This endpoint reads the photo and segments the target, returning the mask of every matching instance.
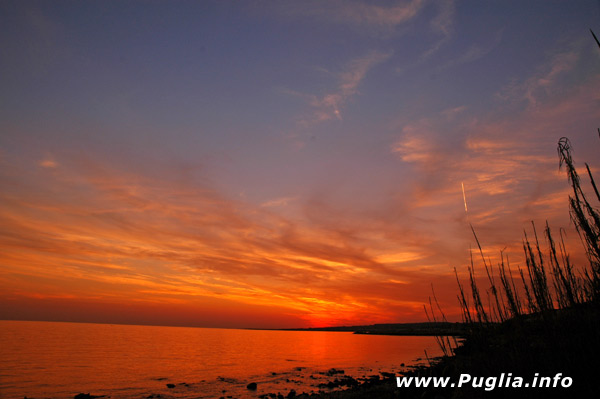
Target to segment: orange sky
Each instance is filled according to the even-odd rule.
[[[504,249],[514,265],[523,265],[520,245],[523,233],[533,219],[541,230],[546,220],[555,228],[566,227],[574,259],[581,261],[578,239],[569,222],[566,175],[558,171],[557,142],[562,135],[571,138],[578,166],[586,160],[597,174],[600,57],[582,19],[595,19],[587,4],[552,6],[543,18],[495,5],[498,10],[469,10],[453,2],[411,1],[387,7],[358,2],[307,3],[306,11],[266,2],[264,9],[206,4],[186,11],[160,5],[139,9],[133,25],[126,11],[116,9],[110,30],[94,30],[110,16],[80,6],[61,8],[46,4],[5,6],[4,41],[10,43],[0,70],[6,97],[0,112],[0,319],[52,320],[231,327],[296,327],[422,321],[432,284],[449,318],[459,320],[454,266],[463,277],[474,241],[468,223],[472,223],[493,262]],[[465,214],[462,186],[469,206]],[[489,21],[485,33],[478,21]]]

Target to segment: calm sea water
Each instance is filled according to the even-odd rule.
[[[424,349],[431,356],[439,355],[439,351],[432,337],[371,336],[340,332],[273,331],[193,328],[15,321],[0,321],[0,398],[71,398],[81,392],[116,398],[144,398],[160,394],[162,398],[217,398],[221,396],[237,398],[257,398],[260,394],[281,392],[284,396],[292,389],[299,393],[320,390],[316,385],[334,379],[325,373],[332,368],[344,370],[345,374],[360,377],[402,370],[401,363],[414,364],[416,359],[424,357]],[[257,391],[249,391],[245,388],[250,381],[258,384]],[[168,388],[166,384],[176,384],[175,388]]]

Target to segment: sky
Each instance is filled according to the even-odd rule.
[[[600,52],[588,29],[600,33],[599,1],[308,1],[1,1],[0,6],[0,319],[70,321],[220,327],[281,328],[423,321],[432,288],[450,320],[460,320],[454,269],[464,278],[474,243],[471,224],[493,265],[503,250],[514,267],[524,264],[521,240],[533,220],[540,231],[546,222],[556,230],[564,227],[572,256],[582,266],[580,241],[569,220],[567,178],[558,166],[557,141],[568,136],[578,168],[588,162],[593,172],[599,171]]]

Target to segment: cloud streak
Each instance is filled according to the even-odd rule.
[[[535,74],[523,81],[517,82],[516,81],[505,87],[497,96],[503,100],[516,102],[525,101],[531,106],[536,106],[553,95],[558,88],[563,86],[559,84],[561,78],[574,69],[580,58],[580,51],[576,49],[569,49],[554,54],[546,63],[539,67]]]
[[[353,96],[357,95],[359,86],[371,69],[384,62],[392,56],[392,53],[385,53],[374,51],[365,56],[357,58],[349,62],[343,70],[336,75],[337,84],[335,90],[321,95],[300,95],[308,99],[309,104],[313,110],[312,116],[301,121],[302,125],[309,125],[334,119],[343,120],[342,113],[343,107]]]
[[[454,0],[438,2],[439,6],[438,13],[430,22],[430,29],[436,34],[442,36],[432,46],[420,55],[418,63],[420,63],[428,59],[441,49],[444,45],[450,41],[454,33],[455,5]]]
[[[319,1],[303,2],[302,4],[288,3],[279,10],[285,14],[292,15],[310,17],[325,21],[329,23],[333,22],[363,28],[368,28],[374,31],[384,32],[388,32],[392,30],[396,27],[409,21],[417,16],[426,3],[424,0],[412,0],[402,1],[395,5],[385,6],[362,1],[349,1],[336,0],[332,1],[324,2]]]

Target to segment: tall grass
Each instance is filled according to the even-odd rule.
[[[508,257],[501,251],[500,261],[495,267],[485,256],[475,229],[471,226],[484,273],[487,277],[488,286],[484,289],[479,286],[481,279],[477,278],[473,250],[468,268],[468,280],[466,284],[462,283],[455,269],[459,293],[458,298],[461,310],[463,321],[473,329],[479,329],[483,326],[498,323],[528,315],[538,314],[545,318],[549,312],[573,307],[586,303],[597,303],[600,298],[600,213],[590,202],[582,187],[581,180],[575,167],[571,153],[572,149],[568,138],[561,138],[558,144],[559,162],[560,168],[565,168],[573,193],[569,198],[570,215],[583,244],[589,265],[577,272],[566,249],[564,231],[560,229],[557,238],[546,221],[544,232],[547,249],[540,242],[536,227],[532,221],[530,234],[525,230],[522,244],[526,268],[519,267],[515,270],[510,264]],[[596,198],[600,203],[600,195],[589,166],[585,164],[591,187]],[[440,312],[439,304],[436,308],[430,306],[432,315],[436,309]],[[436,321],[435,316],[427,316]]]
[[[512,266],[507,255],[501,251],[499,264],[494,265],[485,255],[474,228],[471,226],[477,247],[472,250],[467,278],[462,282],[455,268],[461,314],[466,327],[464,340],[460,345],[446,337],[438,337],[437,341],[445,355],[436,366],[420,372],[432,374],[442,374],[456,377],[462,373],[483,376],[497,376],[504,371],[525,376],[537,373],[551,375],[558,373],[577,377],[572,392],[588,394],[597,391],[594,371],[589,365],[597,362],[600,357],[600,213],[588,198],[600,202],[600,195],[589,167],[585,164],[591,194],[586,194],[571,154],[572,148],[568,139],[562,137],[558,144],[559,166],[565,170],[572,190],[569,200],[570,217],[577,230],[587,256],[587,264],[575,267],[566,248],[564,230],[552,231],[547,222],[541,236],[534,223],[525,233],[522,242],[525,266]],[[434,294],[426,310],[429,320],[447,320]],[[451,397],[481,397],[482,393],[468,388],[459,392],[454,390]],[[526,391],[532,397],[547,397],[548,391]],[[497,394],[503,396],[506,390]]]

